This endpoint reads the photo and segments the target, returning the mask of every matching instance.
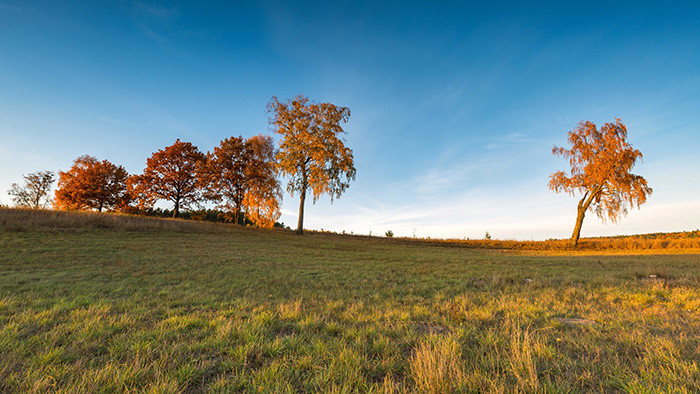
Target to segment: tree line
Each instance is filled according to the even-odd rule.
[[[279,176],[288,177],[287,190],[293,195],[299,192],[300,200],[297,233],[303,233],[304,206],[308,192],[315,202],[321,195],[329,195],[332,201],[344,192],[356,175],[352,151],[344,145],[342,124],[348,121],[351,110],[328,103],[316,103],[301,94],[291,99],[283,102],[274,97],[267,104],[268,122],[282,139],[277,150],[271,137],[260,135],[245,139],[241,136],[224,139],[210,152],[202,153],[192,143],[176,140],[174,144],[152,153],[142,174],[129,175],[123,167],[88,156],[78,157],[69,171],[59,172],[58,189],[55,193],[54,207],[58,209],[105,210],[135,213],[154,212],[153,207],[157,201],[168,201],[173,204],[172,216],[177,218],[181,209],[211,201],[235,223],[248,222],[263,227],[271,227],[279,217],[282,194]],[[569,172],[557,171],[550,175],[549,188],[557,193],[582,194],[570,243],[575,247],[578,243],[585,214],[591,210],[603,220],[616,221],[627,212],[628,208],[643,205],[652,191],[644,177],[630,173],[637,161],[642,159],[642,153],[627,142],[627,127],[617,118],[614,123],[606,123],[600,128],[590,121],[581,122],[567,134],[570,148],[553,146],[552,154],[569,159]],[[25,176],[25,186],[13,184],[9,192],[17,205],[41,208],[46,206],[48,191],[54,180],[54,173],[43,171]],[[385,236],[394,236],[390,230]]]
[[[341,137],[344,132],[342,126],[350,116],[350,109],[327,103],[315,103],[302,94],[284,102],[273,97],[267,107],[270,125],[281,138],[280,148],[276,148],[272,136],[258,135],[245,139],[241,136],[225,138],[212,151],[204,153],[191,143],[177,139],[173,144],[155,152],[147,159],[146,166],[141,174],[129,174],[123,166],[87,155],[77,157],[69,170],[58,172],[58,186],[52,203],[55,209],[107,211],[141,214],[153,213],[155,205],[162,200],[172,204],[172,217],[179,217],[181,210],[190,210],[207,202],[215,204],[217,210],[227,215],[227,220],[236,223],[250,223],[262,227],[272,227],[280,216],[282,197],[280,176],[288,178],[287,190],[293,195],[298,192],[300,196],[299,219],[296,232],[303,233],[303,213],[307,193],[311,193],[314,202],[324,194],[337,199],[355,178],[355,171],[352,150],[346,147]],[[42,209],[48,205],[50,188],[56,176],[48,170],[24,176],[25,185],[13,184],[9,192],[16,205]]]

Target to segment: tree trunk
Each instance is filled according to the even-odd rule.
[[[298,234],[303,234],[303,224],[304,212],[304,208],[306,193],[306,188],[304,187],[301,191],[300,202],[299,213],[298,224],[296,232]]]
[[[102,200],[100,200],[100,203],[98,208],[98,212],[101,212],[103,208],[104,201]]]
[[[241,223],[241,219],[243,219],[243,216],[241,215],[242,211],[242,198],[238,198],[236,202],[235,203],[235,215],[234,213],[235,219],[235,223],[238,224],[242,224],[245,225],[245,220]]]
[[[587,210],[595,197],[603,191],[603,185],[594,188],[591,193],[586,192],[583,197],[578,204],[577,218],[575,226],[570,242],[572,247],[576,248],[580,237],[580,233],[582,226],[583,221]]]
[[[577,245],[580,237],[580,233],[585,215],[586,209],[582,209],[582,204],[579,204],[578,212],[575,227],[572,236],[570,240],[571,246],[575,248]],[[585,201],[582,198],[581,202]]]
[[[176,218],[178,216],[179,212],[179,198],[175,200],[174,210],[173,214],[173,218]]]

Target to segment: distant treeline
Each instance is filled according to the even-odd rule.
[[[259,135],[247,138],[232,136],[223,140],[209,152],[202,152],[194,144],[177,139],[172,145],[156,151],[148,158],[143,173],[130,175],[124,167],[89,155],[84,155],[75,159],[70,169],[58,172],[58,186],[52,199],[50,190],[57,177],[53,171],[41,171],[24,175],[24,184],[13,183],[9,192],[16,207],[42,209],[50,206],[60,210],[111,212],[235,223],[269,228],[279,225],[282,190],[278,176],[288,177],[287,189],[291,193],[299,192],[300,202],[297,232],[303,233],[303,214],[307,191],[315,202],[324,193],[332,199],[339,198],[355,177],[355,171],[352,150],[346,147],[340,136],[344,131],[341,126],[350,116],[349,108],[326,103],[315,103],[303,95],[299,95],[283,103],[273,96],[268,105],[269,123],[282,138],[278,150],[271,136]],[[171,203],[172,210],[154,207],[159,203]],[[215,205],[215,209],[203,209],[208,204]]]
[[[9,192],[16,206],[38,209],[52,205],[55,209],[80,211],[115,212],[162,217],[166,216],[209,221],[256,225],[262,227],[273,227],[280,215],[279,210],[282,194],[275,167],[275,148],[271,137],[260,135],[245,139],[241,137],[230,137],[223,140],[211,152],[203,153],[191,143],[178,140],[173,144],[155,152],[148,158],[146,167],[141,174],[129,174],[122,166],[87,155],[78,157],[67,171],[58,171],[58,186],[53,199],[49,193],[56,176],[50,170],[24,175],[24,185],[13,184]],[[170,201],[174,209],[155,208],[155,204],[160,201]],[[207,203],[216,204],[215,210],[201,208]]]

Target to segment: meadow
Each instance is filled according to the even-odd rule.
[[[113,215],[0,209],[0,391],[5,392],[378,392],[612,392],[700,392],[700,254],[691,248],[634,255],[567,251],[556,255],[395,239],[345,236],[310,232],[302,237],[286,230],[262,230],[233,225]]]

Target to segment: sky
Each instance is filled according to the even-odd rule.
[[[141,173],[149,155],[181,138],[207,152],[228,136],[274,135],[265,108],[272,95],[284,100],[299,94],[350,108],[351,117],[344,127],[346,144],[353,150],[358,177],[343,195],[332,203],[327,197],[305,207],[305,228],[379,235],[391,229],[396,235],[441,238],[483,238],[487,230],[495,239],[528,239],[569,238],[574,224],[578,197],[554,193],[547,188],[549,173],[568,169],[566,160],[551,155],[553,145],[565,145],[567,133],[584,119],[600,125],[620,117],[628,129],[628,141],[645,156],[632,171],[645,177],[654,191],[647,203],[612,225],[588,213],[581,236],[593,236],[693,230],[700,226],[700,6],[697,2],[446,2],[232,2],[62,1],[0,0],[0,204],[12,202],[6,191],[25,174],[41,170],[67,170],[78,156],[87,154],[124,166],[130,173]],[[281,221],[294,228],[297,218],[299,197],[285,192]]]

